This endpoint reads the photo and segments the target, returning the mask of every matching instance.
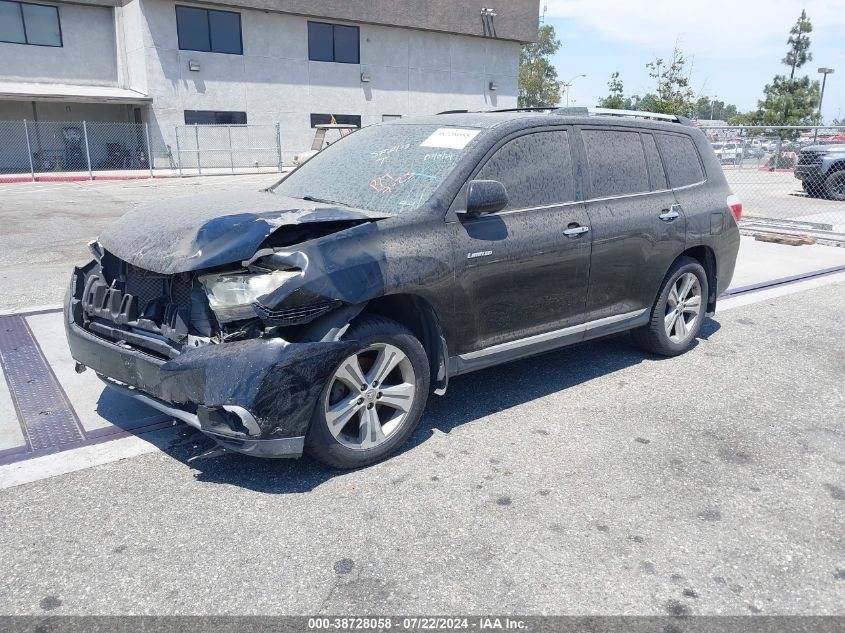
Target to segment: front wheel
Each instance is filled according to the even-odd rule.
[[[367,315],[356,320],[343,336],[344,340],[357,341],[360,348],[337,366],[325,385],[313,414],[306,442],[306,449],[311,456],[330,466],[347,469],[362,467],[382,460],[403,444],[418,424],[427,400],[430,380],[428,359],[422,346],[410,331],[394,321],[378,316]]]
[[[653,353],[665,356],[676,356],[690,349],[702,326],[704,320],[709,289],[706,273],[699,262],[689,257],[681,257],[675,262],[666,276],[651,311],[651,318],[648,324],[633,331],[634,340],[644,349]]]
[[[845,170],[832,173],[825,181],[825,192],[830,199],[841,201],[845,201]]]

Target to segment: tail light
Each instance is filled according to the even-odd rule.
[[[730,209],[734,217],[737,222],[741,220],[742,216],[742,203],[738,196],[731,194],[727,199],[727,205]]]

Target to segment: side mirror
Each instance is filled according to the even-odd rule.
[[[507,192],[505,187],[501,182],[490,180],[474,180],[469,183],[467,188],[466,215],[472,217],[497,212],[507,207],[509,201]]]

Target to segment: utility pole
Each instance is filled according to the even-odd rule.
[[[819,106],[818,108],[817,125],[821,123],[822,104],[824,95],[827,76],[835,72],[834,68],[820,67],[817,72],[823,75]],[[818,127],[816,127],[814,131],[814,143],[817,141]]]

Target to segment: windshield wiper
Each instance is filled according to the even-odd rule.
[[[324,199],[309,195],[306,195],[301,198],[304,200],[324,204],[329,204],[342,206],[346,207],[350,207],[350,205],[326,199]]]

